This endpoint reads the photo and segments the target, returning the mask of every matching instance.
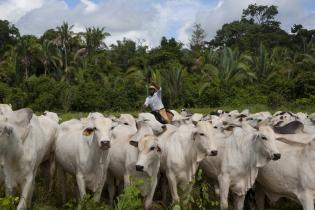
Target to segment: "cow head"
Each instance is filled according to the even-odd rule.
[[[111,134],[113,138],[116,138],[122,130],[117,128],[121,128],[123,127],[127,129],[131,129],[134,132],[138,131],[137,130],[136,126],[136,122],[133,116],[129,114],[121,114],[119,118],[112,118],[112,125],[111,129],[113,132]]]
[[[256,141],[256,166],[258,167],[262,167],[267,164],[268,161],[272,160],[276,160],[280,159],[281,155],[275,143],[276,138],[275,134],[273,130],[269,125],[264,124],[258,126],[258,131],[254,136],[253,140]]]
[[[3,116],[0,121],[0,144],[1,150],[4,149],[10,139],[13,138],[19,142],[24,143],[24,142],[28,135],[30,131],[31,127],[30,122],[33,116],[33,112],[31,109],[25,108],[26,109],[22,109],[15,111],[13,111],[6,115],[5,117]]]
[[[158,144],[157,138],[153,135],[147,135],[142,138],[138,143],[137,147],[139,152],[138,159],[136,163],[136,170],[138,171],[142,171],[146,172],[150,174],[153,169],[149,168],[154,165],[153,162],[157,161],[160,159],[161,149]]]
[[[195,130],[193,134],[193,139],[195,142],[197,150],[202,154],[205,154],[209,156],[216,156],[218,153],[216,146],[214,142],[214,129],[211,124],[207,121],[199,121],[196,125]]]
[[[110,147],[110,134],[112,125],[112,121],[110,119],[106,118],[98,118],[89,123],[89,126],[86,126],[83,130],[82,134],[85,139],[87,139],[88,142],[91,146],[91,144],[95,139],[100,149],[105,150],[109,149]]]
[[[140,123],[144,123],[146,124],[150,127],[151,127],[155,135],[158,135],[162,133],[167,129],[166,125],[163,124],[156,120],[156,119],[153,114],[149,113],[140,113],[137,120],[137,125],[142,124]]]

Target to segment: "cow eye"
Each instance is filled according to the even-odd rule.
[[[95,126],[93,129],[94,131],[98,129],[96,128]]]
[[[112,130],[116,127],[112,126],[111,129]]]
[[[124,125],[130,125],[128,123],[124,123]]]
[[[156,148],[153,146],[151,148],[150,146],[150,151],[152,151]]]
[[[203,133],[199,133],[200,136],[205,136],[205,134]]]
[[[149,119],[145,119],[143,120],[144,122],[151,121]]]
[[[264,136],[260,137],[264,140],[267,140],[267,137]]]

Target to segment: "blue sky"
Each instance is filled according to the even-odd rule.
[[[267,5],[273,4],[278,6],[279,12],[278,18],[282,23],[282,28],[289,31],[292,25],[298,23],[302,24],[306,28],[315,28],[315,0],[0,0],[0,19],[7,19],[17,26],[22,34],[34,34],[39,36],[48,29],[61,25],[64,20],[73,25],[75,32],[84,31],[85,27],[94,26],[104,27],[112,35],[105,40],[108,44],[113,43],[125,37],[136,41],[140,40],[146,44],[152,46],[158,45],[162,36],[173,37],[187,45],[191,35],[193,24],[200,23],[205,30],[207,35],[207,39],[211,39],[215,34],[217,30],[221,28],[223,24],[240,19],[242,10],[252,3]]]

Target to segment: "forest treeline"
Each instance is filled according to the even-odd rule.
[[[315,104],[315,30],[307,30],[300,24],[293,25],[290,34],[281,28],[281,24],[277,19],[278,10],[276,6],[268,6],[252,4],[245,9],[239,20],[224,24],[212,40],[207,40],[205,32],[200,24],[195,23],[188,47],[173,38],[162,37],[159,46],[150,48],[142,43],[124,39],[109,46],[105,45],[106,39],[110,35],[105,28],[93,27],[88,27],[85,32],[74,33],[73,26],[65,22],[57,28],[49,29],[39,37],[31,35],[20,35],[19,30],[12,24],[5,20],[0,20],[0,103],[11,103],[14,108],[29,107],[37,111],[49,110],[66,112],[71,111],[96,111],[109,110],[116,111],[139,110],[147,93],[146,87],[147,83],[154,80],[163,86],[163,98],[168,108],[188,107],[204,107],[235,106],[255,104],[262,104],[272,107],[276,107],[289,104],[296,106],[306,106]]]

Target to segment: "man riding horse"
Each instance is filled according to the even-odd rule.
[[[170,124],[171,122],[170,118],[172,114],[166,110],[162,102],[162,95],[161,97],[162,88],[157,85],[156,83],[152,82],[151,83],[148,89],[149,95],[146,99],[142,109],[143,110],[149,106],[152,112],[150,113],[154,114],[157,119],[158,120],[162,123],[166,124]]]

